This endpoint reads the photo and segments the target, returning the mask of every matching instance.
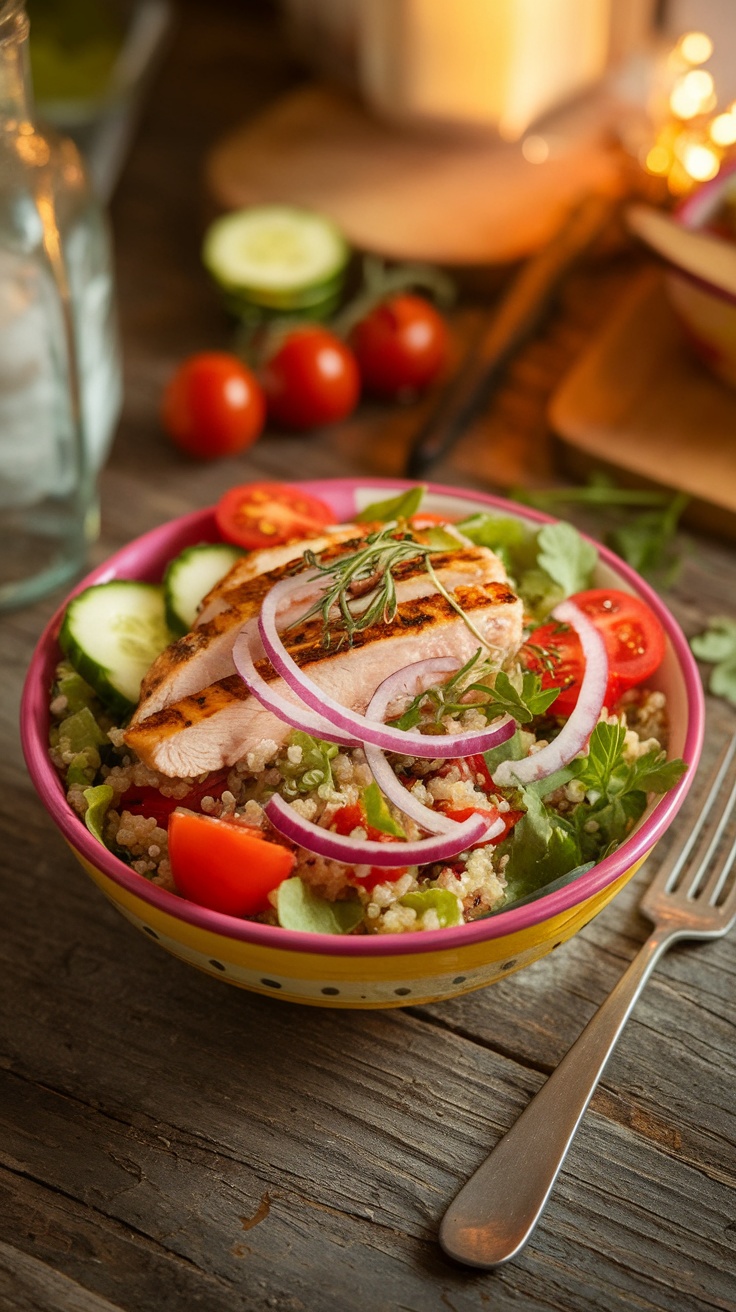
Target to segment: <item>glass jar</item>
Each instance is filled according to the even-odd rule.
[[[83,567],[89,545],[98,534],[97,474],[108,453],[121,402],[121,371],[114,305],[111,247],[105,216],[89,185],[74,142],[38,126],[34,120],[28,61],[28,21],[23,0],[0,0],[0,611],[24,604],[72,578]]]

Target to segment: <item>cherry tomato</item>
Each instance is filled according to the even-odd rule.
[[[176,808],[181,807],[194,811],[200,809],[202,799],[207,796],[219,799],[227,785],[229,770],[224,770],[209,775],[206,781],[195,785],[185,797],[174,798],[163,795],[158,789],[151,786],[131,786],[120,798],[116,808],[120,811],[126,810],[131,814],[155,818],[160,827],[166,828],[169,816]]]
[[[665,634],[661,624],[649,607],[639,598],[615,589],[601,588],[576,593],[570,598],[593,622],[603,636],[608,657],[609,671],[604,704],[609,710],[626,691],[650,676],[660,665],[665,653]],[[522,649],[522,662],[527,668],[542,674],[542,687],[560,686],[562,690],[551,706],[552,713],[568,716],[575,707],[584,670],[584,659],[580,642],[573,630],[552,622],[535,629]]]
[[[345,343],[326,329],[317,325],[305,325],[291,331],[265,364],[262,373],[262,382],[267,402],[268,417],[276,423],[291,429],[303,430],[328,424],[344,419],[353,411],[358,402],[360,390],[360,375],[353,353]]]
[[[322,533],[325,527],[337,521],[329,506],[317,498],[292,487],[276,483],[254,483],[233,487],[220,499],[215,512],[218,528],[224,539],[248,549],[258,549]]]
[[[284,846],[264,839],[259,830],[238,823],[176,809],[169,818],[168,843],[173,879],[180,893],[191,901],[215,911],[234,916],[254,915],[269,908],[268,894],[290,875],[296,861],[295,854]]]
[[[161,415],[164,429],[175,444],[189,455],[205,460],[235,454],[253,444],[261,433],[265,419],[265,402],[261,386],[252,372],[236,357],[224,352],[204,352],[188,358],[172,376],[164,392]]]
[[[439,374],[447,359],[449,341],[446,323],[431,303],[419,296],[409,293],[399,293],[383,301],[355,326],[349,339],[356,356],[365,389],[376,395],[391,399],[405,392],[418,392],[428,386]]]
[[[397,841],[395,837],[384,833],[367,824],[363,809],[358,802],[341,807],[335,814],[331,823],[335,831],[343,835],[349,835],[355,828],[362,827],[371,841],[393,842]],[[382,883],[396,881],[406,873],[408,867],[387,868],[383,867],[371,867],[366,875],[354,879],[354,885],[370,890]]]

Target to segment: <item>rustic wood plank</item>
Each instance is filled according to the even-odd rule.
[[[0,1241],[0,1300],[4,1306],[13,1308],[15,1312],[121,1312],[112,1303],[89,1292],[67,1277],[60,1274],[34,1257]]]

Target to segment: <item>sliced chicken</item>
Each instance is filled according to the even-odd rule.
[[[154,662],[142,683],[139,705],[133,718],[134,724],[234,673],[232,649],[237,634],[244,623],[258,613],[263,599],[273,585],[288,574],[294,564],[290,561],[241,581],[231,582],[234,571],[240,570],[241,561],[236,564],[220,585],[222,599],[228,598],[228,604],[205,622],[199,621],[193,630],[167,648]],[[449,592],[459,585],[507,582],[503,563],[490,549],[469,544],[452,551],[433,553],[432,569]],[[436,592],[435,585],[421,558],[417,557],[401,562],[393,571],[399,605]],[[323,586],[322,579],[309,579],[309,571],[305,570],[304,586],[296,589],[279,613],[279,628],[285,630],[317,600]],[[340,544],[332,544],[320,554],[321,562],[329,561],[360,544],[360,539],[353,538]],[[353,603],[356,611],[367,605],[370,600],[366,597]]]
[[[318,555],[345,542],[358,539],[375,526],[366,525],[342,524],[326,530],[323,534],[249,552],[241,558],[202,600],[195,625],[203,625],[221,611],[238,604],[238,597],[241,588],[259,575],[270,573],[299,560],[307,549]]]
[[[461,666],[479,649],[478,637],[445,597],[437,593],[404,601],[392,623],[371,626],[356,633],[353,646],[331,653],[322,646],[322,623],[318,616],[290,631],[286,646],[295,661],[315,683],[347,707],[362,713],[376,687],[392,672],[423,657],[454,657]],[[292,730],[251,696],[237,674],[215,681],[196,695],[189,695],[145,718],[136,718],[124,735],[127,743],[145,763],[171,777],[190,777],[231,765],[267,742],[273,742],[275,752]],[[523,604],[502,581],[456,586],[454,597],[500,664],[521,645]],[[255,653],[258,671],[281,691],[285,688],[261,653]]]

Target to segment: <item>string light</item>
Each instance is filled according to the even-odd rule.
[[[660,84],[662,118],[654,139],[643,151],[642,165],[652,175],[666,179],[672,195],[685,195],[695,184],[715,178],[724,160],[730,158],[736,145],[736,101],[725,110],[718,110],[717,91],[712,73],[701,67],[713,54],[713,42],[705,32],[688,32],[681,36],[667,55],[665,85]]]

